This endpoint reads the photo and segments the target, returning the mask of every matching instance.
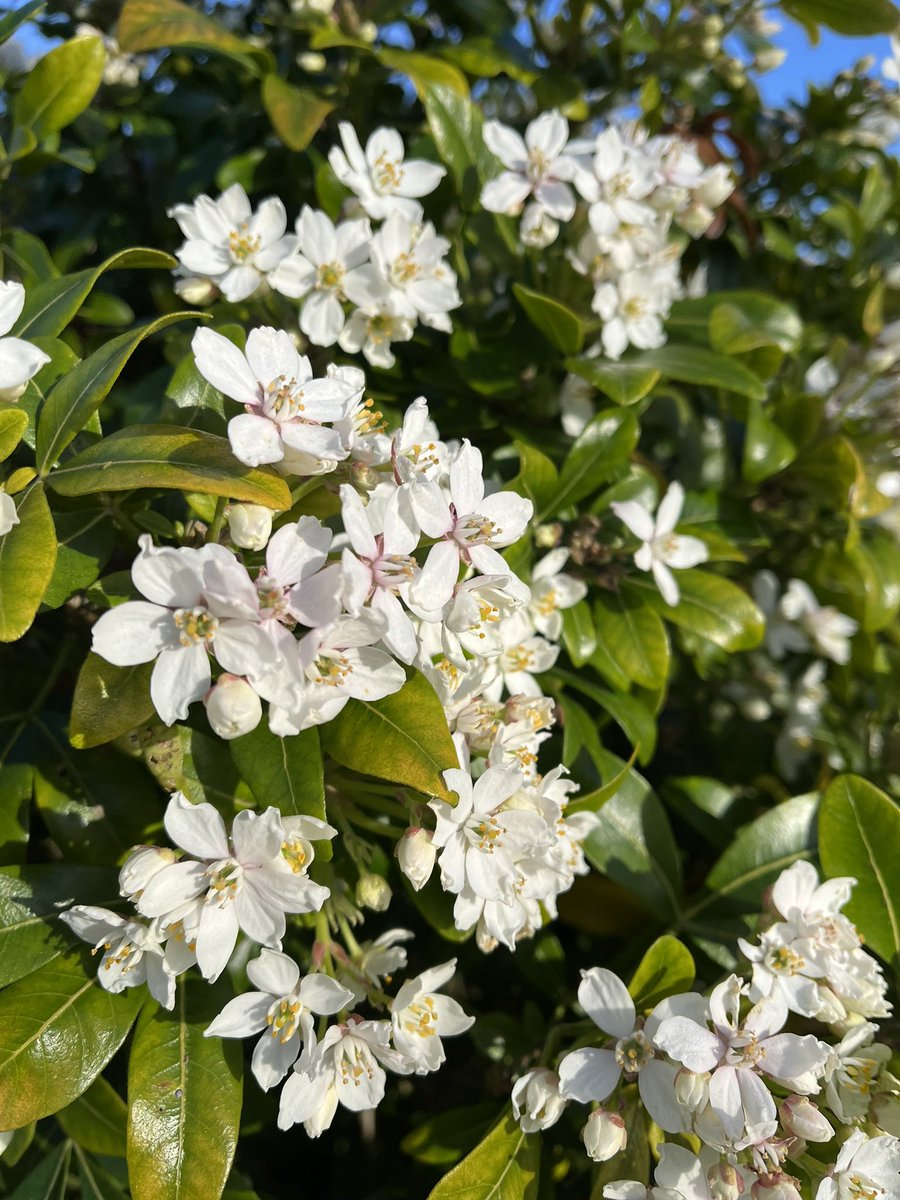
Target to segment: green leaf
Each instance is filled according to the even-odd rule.
[[[0,22],[0,44],[5,43],[20,26],[40,13],[46,5],[46,0],[29,0],[29,2],[5,15]]]
[[[274,74],[267,74],[262,81],[262,95],[263,105],[280,140],[290,149],[298,152],[306,149],[334,106],[311,91],[298,88]]]
[[[283,738],[274,735],[263,721],[253,731],[230,742],[230,751],[235,764],[261,806],[275,806],[285,816],[308,815],[324,821],[326,816],[323,766],[318,729],[310,728],[293,737]],[[317,843],[316,854],[326,859],[331,858],[331,844],[327,840]]]
[[[29,764],[20,763],[0,767],[0,865],[24,862],[26,856],[29,833],[29,810],[33,789],[33,771]]]
[[[268,468],[248,468],[234,458],[227,439],[193,429],[162,425],[137,425],[127,427],[68,460],[48,477],[48,483],[59,493],[70,497],[150,487],[193,491],[283,510],[291,508],[290,492],[284,479]]]
[[[544,509],[535,519],[540,522],[575,504],[609,480],[614,473],[626,464],[638,441],[639,427],[635,416],[631,412],[610,408],[596,414],[578,437],[567,457],[560,473],[558,487]]]
[[[782,470],[794,460],[797,450],[789,436],[779,428],[769,416],[759,402],[751,400],[748,404],[748,408],[743,457],[743,476],[748,482],[759,483]]]
[[[538,1134],[524,1134],[513,1117],[511,1110],[507,1108],[499,1121],[480,1143],[438,1183],[429,1195],[428,1200],[537,1200],[541,1140]]]
[[[427,97],[433,88],[438,87],[447,90],[464,99],[469,98],[469,87],[464,74],[457,68],[428,54],[403,50],[381,49],[377,53],[378,58],[384,66],[407,76],[413,83],[421,99]]]
[[[24,410],[10,407],[0,409],[0,462],[5,461],[12,453],[20,442],[28,424],[28,415]]]
[[[52,518],[42,484],[37,482],[15,497],[19,522],[0,538],[0,643],[17,641],[31,625],[53,574],[57,553],[57,538]]]
[[[885,793],[859,776],[846,774],[835,779],[825,792],[819,812],[819,851],[824,872],[828,877],[853,876],[857,882],[844,911],[857,926],[866,943],[886,962],[900,966],[900,813],[900,806]]]
[[[695,980],[695,965],[689,950],[674,936],[666,934],[656,940],[648,949],[629,983],[629,991],[638,1010],[651,1008],[670,995],[690,991]]]
[[[257,70],[260,64],[271,70],[271,54],[234,35],[222,25],[199,10],[176,0],[127,0],[120,13],[116,35],[121,49],[127,53],[134,53],[165,48],[182,47],[222,53],[235,59],[251,70]]]
[[[145,1006],[136,1028],[129,1061],[127,1154],[130,1190],[134,1200],[220,1200],[236,1149],[242,1097],[242,1052],[240,1044],[230,1039],[204,1038],[204,1030],[226,1003],[230,989],[221,981],[213,987],[198,978],[180,979],[173,1012],[168,1012],[151,1001]]]
[[[27,292],[22,313],[12,331],[14,335],[32,340],[39,336],[56,337],[71,321],[102,274],[107,270],[144,268],[170,270],[177,266],[177,260],[165,252],[147,248],[133,248],[117,252],[98,266],[48,280]]]
[[[897,8],[890,0],[854,0],[853,4],[845,0],[785,0],[784,11],[804,23],[822,24],[839,33],[855,36],[865,36],[881,33],[891,33],[896,30],[898,22]]]
[[[40,58],[28,75],[13,104],[13,116],[16,125],[31,131],[39,141],[68,125],[89,106],[102,81],[106,55],[102,39],[96,36],[74,37],[55,47]]]
[[[145,996],[143,988],[132,988],[114,996],[96,983],[96,963],[86,950],[56,958],[35,972],[10,985],[0,996],[0,1127],[13,1129],[55,1112],[80,1096],[100,1073],[127,1036]]]
[[[458,767],[458,758],[449,731],[445,714],[435,691],[424,676],[414,671],[400,691],[375,702],[350,701],[338,716],[321,729],[325,750],[341,765],[368,775],[405,785],[455,806],[457,795],[448,790],[442,778],[442,771]]]
[[[499,169],[498,162],[485,146],[482,131],[483,119],[479,108],[466,97],[444,83],[434,83],[423,87],[423,102],[430,131],[439,155],[450,171],[460,193],[470,171],[477,181],[483,182]]]
[[[126,1193],[124,1189],[124,1181],[120,1181],[96,1161],[83,1152],[77,1144],[74,1148],[77,1161],[82,1200],[126,1200]]]
[[[50,609],[58,608],[77,591],[83,590],[94,584],[111,556],[116,544],[116,530],[105,507],[98,505],[73,511],[57,512],[54,517],[59,547],[53,575],[43,598],[43,605]]]
[[[676,919],[680,911],[681,879],[681,863],[678,849],[664,808],[646,781],[632,769],[616,792],[598,811],[596,827],[584,842],[585,854],[596,869],[630,892],[645,910],[666,921]],[[604,751],[601,757],[603,780],[607,782],[621,773],[624,763],[619,757]]]
[[[562,611],[563,629],[563,639],[568,655],[576,667],[580,667],[590,660],[597,648],[598,638],[589,604],[584,600]]]
[[[597,812],[611,797],[615,795],[628,777],[637,757],[636,749],[630,759],[617,774],[599,788],[589,793],[581,793],[567,805],[566,811],[567,815],[582,811]],[[567,711],[570,711],[571,701],[567,701]]]
[[[541,511],[558,486],[558,473],[555,464],[540,450],[517,439],[513,444],[519,455],[520,464],[518,473],[505,487],[532,501],[535,513]]]
[[[118,888],[115,869],[78,866],[61,863],[4,868],[0,873],[0,987],[4,987],[38,969],[78,940],[67,925],[59,921],[59,914],[75,902],[105,906],[118,900]]]
[[[56,1114],[56,1118],[68,1136],[84,1150],[100,1155],[125,1158],[126,1150],[126,1131],[127,1109],[124,1101],[115,1090],[102,1076],[98,1076],[84,1094]]]
[[[584,329],[580,318],[576,313],[552,297],[540,293],[515,282],[512,291],[532,323],[547,339],[550,343],[564,354],[573,355],[580,351],[584,338]]]
[[[484,1102],[449,1110],[427,1120],[403,1138],[400,1147],[404,1153],[420,1162],[446,1167],[458,1161],[484,1134],[495,1118],[496,1103]]]
[[[208,319],[208,314],[195,310],[167,314],[150,323],[112,339],[62,377],[48,394],[38,417],[36,445],[36,464],[40,475],[46,475],[65,449],[98,409],[118,378],[132,354],[146,337],[179,321],[187,319]]]
[[[69,729],[69,740],[78,750],[93,747],[112,741],[151,719],[155,712],[149,690],[153,662],[125,667],[115,666],[90,651],[82,666],[75,685]]]
[[[619,592],[598,591],[594,606],[594,622],[599,640],[616,663],[629,679],[643,687],[654,690],[662,688],[667,681],[670,661],[670,647],[665,625],[655,608],[638,592],[623,587]]]
[[[631,365],[658,370],[663,377],[685,383],[718,388],[760,400],[765,399],[767,393],[764,383],[751,371],[740,363],[725,356],[698,346],[670,344],[658,349],[646,351],[630,360]]]
[[[604,709],[620,726],[636,749],[641,763],[646,763],[652,758],[656,741],[656,725],[652,713],[638,700],[631,696],[609,691],[590,682],[581,675],[557,669],[553,669],[553,675],[568,685],[592,699]]]
[[[566,365],[567,369],[587,381],[619,405],[627,406],[635,403],[647,396],[660,378],[660,371],[655,368],[637,365],[628,360],[620,361],[587,358],[583,359],[567,359]]]
[[[64,1200],[67,1189],[69,1163],[72,1150],[71,1143],[64,1141],[49,1152],[35,1169],[29,1173],[10,1196],[10,1200]]]
[[[720,576],[696,569],[678,570],[676,576],[681,594],[679,604],[673,607],[656,600],[664,616],[674,624],[731,652],[749,650],[760,644],[764,635],[765,625],[763,614],[747,594],[733,582]],[[632,586],[651,590],[649,586],[634,580]]]

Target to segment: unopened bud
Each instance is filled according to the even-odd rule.
[[[558,1121],[566,1106],[566,1101],[559,1095],[559,1075],[546,1068],[537,1068],[520,1077],[513,1086],[511,1099],[514,1114],[524,1133],[531,1133],[550,1128]]]
[[[27,381],[21,384],[4,388],[0,388],[0,401],[11,403],[16,402],[24,393],[27,387]]]
[[[386,880],[378,874],[367,872],[360,876],[356,886],[356,904],[376,912],[383,912],[389,907],[392,897],[392,891]]]
[[[760,51],[756,56],[754,61],[754,65],[757,70],[761,72],[765,72],[776,69],[784,62],[787,56],[787,52],[780,48],[774,46]]]
[[[590,1116],[582,1131],[582,1137],[588,1156],[595,1162],[608,1161],[627,1146],[627,1133],[624,1121],[620,1115],[598,1108]]]
[[[835,1133],[834,1129],[815,1104],[807,1096],[791,1095],[781,1103],[779,1110],[782,1126],[788,1134],[809,1142],[829,1142]]]
[[[259,723],[262,717],[262,706],[260,698],[246,679],[230,674],[223,674],[204,699],[207,717],[214,732],[223,739],[230,740],[251,732]]]
[[[698,1112],[706,1103],[708,1098],[710,1074],[705,1072],[696,1073],[682,1067],[677,1073],[675,1079],[675,1093],[678,1104],[691,1112]]]
[[[312,74],[320,73],[326,69],[327,61],[323,54],[316,52],[305,52],[297,55],[297,64],[305,71]]]
[[[534,537],[535,545],[540,548],[555,548],[559,543],[563,532],[562,525],[558,522],[549,523],[538,525],[534,531]]]
[[[701,55],[710,60],[714,59],[717,55],[721,47],[721,41],[719,37],[714,35],[710,35],[702,38],[700,44]]]
[[[121,868],[119,875],[120,894],[133,900],[139,897],[149,882],[159,871],[177,861],[179,857],[178,852],[171,849],[148,846],[139,846],[132,851]]]
[[[429,879],[434,868],[437,850],[433,845],[433,832],[422,828],[411,826],[405,832],[396,845],[395,852],[400,868],[412,885],[415,891],[419,891]]]
[[[225,510],[232,542],[239,548],[251,550],[261,550],[267,545],[272,531],[272,511],[264,506],[252,504],[234,504]]]
[[[190,305],[204,305],[212,303],[218,295],[218,290],[214,283],[207,278],[192,276],[176,277],[174,284],[174,290],[179,297]]]
[[[559,224],[540,204],[532,203],[526,207],[522,216],[519,229],[520,237],[524,245],[539,249],[545,248],[555,241],[559,232]]]
[[[711,1166],[707,1172],[707,1178],[710,1200],[738,1200],[744,1189],[743,1177],[735,1167],[726,1161],[720,1161]]]
[[[801,1200],[801,1195],[797,1185],[798,1180],[779,1172],[771,1175],[760,1175],[751,1188],[751,1195],[754,1200]]]
[[[16,525],[20,523],[20,519],[18,513],[15,502],[12,497],[4,491],[0,491],[0,538],[7,533]]]

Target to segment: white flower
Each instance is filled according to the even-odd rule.
[[[278,1128],[287,1129],[299,1122],[315,1122],[306,1128],[310,1136],[316,1136],[329,1127],[338,1103],[355,1113],[377,1108],[384,1094],[386,1079],[383,1065],[398,1073],[408,1073],[409,1069],[403,1056],[389,1046],[391,1024],[387,1021],[366,1021],[352,1017],[347,1023],[330,1027],[317,1047],[309,1069],[301,1069],[298,1063],[282,1089],[278,1118]]]
[[[595,1162],[605,1162],[626,1148],[628,1138],[624,1120],[618,1113],[610,1112],[598,1107],[590,1115],[582,1131],[582,1139],[588,1156]],[[617,1194],[607,1189],[617,1186],[613,1183],[603,1190],[604,1196]]]
[[[196,945],[197,962],[204,977],[214,981],[229,961],[240,929],[258,943],[276,948],[285,934],[285,912],[299,913],[317,911],[329,894],[328,889],[312,882],[307,875],[311,855],[301,827],[299,836],[293,836],[277,809],[270,807],[260,814],[248,810],[237,813],[229,841],[221,815],[209,803],[192,804],[180,793],[173,794],[163,820],[170,839],[193,857],[159,869],[145,885],[135,905],[144,916],[164,918],[199,900]],[[303,822],[311,818],[291,818]]]
[[[890,40],[891,48],[891,57],[887,58],[882,61],[882,74],[885,79],[895,84],[900,83],[900,39],[896,36],[892,36]]]
[[[784,1129],[788,1134],[808,1142],[829,1142],[836,1132],[815,1104],[805,1096],[791,1095],[779,1104],[779,1118]]]
[[[618,517],[643,542],[635,556],[635,564],[642,571],[652,571],[656,583],[666,603],[673,606],[679,604],[680,592],[670,568],[682,569],[692,567],[708,559],[708,551],[704,543],[695,537],[674,533],[684,504],[684,490],[679,483],[673,481],[659,504],[655,521],[646,507],[637,501],[614,502],[611,506]]]
[[[314,378],[309,359],[299,354],[289,334],[265,326],[250,331],[244,353],[223,336],[205,328],[197,330],[191,342],[198,370],[209,382],[248,411],[229,420],[228,437],[236,458],[250,466],[287,461],[293,473],[318,474],[322,464],[332,464],[347,456],[338,433],[326,425],[343,417],[355,390],[340,378]]]
[[[263,1090],[268,1090],[280,1083],[297,1060],[300,1071],[309,1067],[315,1047],[314,1015],[330,1016],[353,1003],[353,994],[335,980],[321,974],[309,975],[301,979],[298,965],[285,954],[264,948],[258,957],[247,964],[247,976],[257,990],[241,994],[230,1001],[204,1032],[205,1037],[244,1038],[265,1030],[254,1050],[251,1064],[254,1076]]]
[[[641,349],[654,349],[666,343],[662,320],[669,308],[670,298],[658,272],[650,268],[641,267],[623,272],[616,280],[600,283],[594,293],[592,308],[604,322],[601,336],[606,356],[617,360],[630,344]]]
[[[542,696],[541,688],[534,676],[553,668],[559,653],[559,647],[541,636],[532,633],[530,623],[523,613],[514,613],[501,622],[499,633],[502,647],[497,664],[500,675],[494,682],[484,688],[484,696],[490,700],[499,700],[504,685],[509,695]]]
[[[235,182],[216,201],[203,194],[191,204],[178,204],[167,213],[177,221],[186,239],[176,254],[183,267],[195,276],[204,276],[213,280],[227,300],[236,302],[249,298],[292,247],[293,239],[285,236],[286,216],[282,202],[273,196],[265,200],[254,214],[244,188]]]
[[[242,736],[256,728],[262,717],[262,704],[259,696],[246,679],[225,672],[203,700],[209,722],[214,732],[223,739],[228,740]]]
[[[569,221],[575,212],[575,197],[568,183],[574,176],[576,169],[575,161],[564,153],[569,134],[568,123],[560,113],[554,110],[540,115],[528,125],[524,138],[511,128],[493,120],[485,123],[483,132],[485,145],[507,168],[501,175],[485,184],[481,194],[481,205],[490,212],[517,214],[530,194],[551,218]]]
[[[273,514],[271,509],[256,504],[234,504],[225,509],[232,543],[241,549],[260,550],[265,547],[271,535]]]
[[[331,346],[336,342],[345,324],[343,301],[347,298],[343,286],[348,275],[368,260],[372,232],[367,219],[346,221],[335,226],[325,213],[305,205],[296,223],[297,242],[295,251],[283,259],[269,277],[271,287],[284,295],[297,299],[305,299],[300,311],[300,329],[317,346]]]
[[[559,1094],[559,1076],[549,1069],[538,1067],[518,1078],[512,1088],[511,1099],[513,1113],[524,1133],[539,1132],[556,1124],[566,1107],[566,1102]]]
[[[397,928],[385,932],[372,941],[363,943],[353,958],[339,963],[340,980],[352,993],[357,1004],[362,1002],[371,990],[380,988],[382,979],[389,980],[399,970],[405,968],[407,961],[407,950],[400,944],[413,938],[413,931]]]
[[[209,653],[214,653],[221,666],[232,674],[253,679],[278,665],[279,654],[260,626],[256,591],[246,572],[230,551],[214,543],[200,548],[155,548],[149,535],[139,537],[140,551],[132,567],[133,583],[146,600],[125,602],[103,614],[93,628],[93,650],[108,661],[123,666],[156,660],[151,677],[151,697],[159,715],[168,726],[187,717],[189,704],[204,697],[211,684]]]
[[[833,1047],[825,1068],[826,1094],[829,1106],[839,1120],[847,1124],[860,1122],[867,1117],[879,1076],[886,1068],[891,1057],[890,1046],[874,1043],[877,1027],[869,1022],[863,1021],[852,1025],[837,1045]]]
[[[780,611],[786,620],[796,622],[807,635],[818,652],[828,658],[840,664],[846,664],[849,660],[851,647],[849,639],[858,631],[858,623],[833,607],[820,605],[809,586],[800,580],[794,579],[789,582],[788,587],[780,603]]]
[[[148,923],[126,918],[101,907],[77,905],[60,914],[60,919],[70,927],[77,936],[94,945],[93,953],[102,952],[97,981],[112,994],[146,983],[152,997],[169,1010],[173,1009],[175,994],[175,974],[166,963],[165,952],[157,922]]]
[[[339,128],[343,149],[333,146],[329,153],[329,161],[338,179],[359,197],[360,203],[370,217],[383,220],[395,213],[401,213],[414,221],[422,210],[417,199],[432,192],[447,172],[442,166],[421,160],[404,160],[405,151],[402,139],[396,130],[383,127],[376,129],[369,138],[364,152],[352,124],[341,122]]]
[[[415,331],[415,319],[408,316],[408,305],[400,302],[385,286],[382,291],[375,292],[354,311],[338,339],[341,349],[348,353],[362,353],[371,365],[385,369],[392,367],[397,360],[391,350],[392,343],[410,341]]]
[[[637,1021],[635,1006],[624,984],[613,972],[603,968],[594,968],[583,972],[578,991],[579,1004],[598,1028],[616,1040],[611,1048],[598,1049],[590,1047],[573,1051],[563,1057],[559,1065],[561,1095],[582,1102],[605,1100],[613,1091],[624,1073],[636,1076],[642,1102],[654,1121],[667,1132],[681,1132],[688,1127],[686,1116],[677,1102],[674,1089],[677,1068],[657,1054],[653,1044],[659,1028],[671,1013],[699,1012],[702,1000],[694,996],[672,998],[659,1006],[645,1024]]]
[[[420,891],[432,874],[436,859],[437,850],[433,843],[433,831],[411,825],[396,844],[395,853],[401,870],[416,891]]]
[[[646,200],[659,181],[656,164],[643,147],[626,140],[615,126],[610,126],[597,137],[593,147],[594,152],[589,169],[579,168],[574,177],[576,186],[590,205],[589,220],[595,234],[614,236],[622,226],[648,226],[656,222],[656,215]]]
[[[419,317],[431,325],[436,314],[444,314],[460,305],[456,276],[445,260],[451,244],[445,239],[436,235],[433,225],[409,219],[401,213],[393,213],[370,241],[371,263],[354,269],[346,278],[345,289],[348,298],[363,309],[387,296],[401,314],[411,318]]]
[[[869,1139],[862,1131],[856,1130],[841,1147],[837,1160],[816,1191],[815,1200],[881,1200],[896,1200],[900,1195],[900,1140],[887,1134]]]
[[[582,581],[561,572],[569,556],[568,549],[561,547],[548,552],[533,568],[531,583],[532,598],[528,606],[528,613],[538,632],[552,641],[558,641],[562,633],[562,621],[561,610],[572,607],[587,595],[587,585]]]
[[[28,382],[42,366],[50,361],[49,356],[25,340],[15,337],[0,336],[0,402],[14,402],[23,394]],[[25,289],[20,283],[0,280],[0,335],[7,335],[21,316],[25,300]]]
[[[0,537],[4,536],[16,525],[20,523],[14,498],[4,491],[0,491]]]
[[[459,1004],[451,998],[437,993],[452,977],[457,963],[454,958],[440,966],[431,968],[402,985],[391,1005],[391,1017],[394,1045],[414,1067],[415,1073],[424,1074],[437,1070],[446,1059],[441,1037],[455,1036],[465,1032],[474,1024],[474,1018],[467,1015]]]

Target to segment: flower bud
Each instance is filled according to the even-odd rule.
[[[157,872],[179,860],[180,854],[172,849],[149,846],[138,846],[131,852],[120,870],[119,877],[120,894],[132,900],[136,900]]]
[[[707,1178],[710,1200],[738,1200],[744,1189],[743,1179],[739,1171],[732,1165],[723,1159],[711,1166],[707,1172]]]
[[[531,1133],[550,1128],[558,1121],[566,1106],[566,1101],[559,1095],[559,1076],[547,1068],[537,1068],[520,1077],[513,1086],[511,1099],[514,1115],[524,1133]]]
[[[234,504],[225,510],[232,542],[239,548],[253,550],[262,550],[267,544],[272,532],[272,511],[264,506],[252,504]]]
[[[327,60],[323,54],[316,52],[304,52],[297,56],[297,64],[307,73],[315,74],[324,71],[327,65]]]
[[[20,522],[15,502],[6,492],[0,492],[0,536],[4,536],[11,529]]]
[[[787,52],[780,48],[772,46],[760,51],[756,56],[754,61],[754,65],[757,70],[761,72],[767,72],[778,68],[785,60],[787,56]]]
[[[368,872],[361,875],[357,883],[355,896],[357,904],[376,912],[381,912],[387,910],[392,898],[392,891],[386,880],[378,874]]]
[[[831,1125],[813,1102],[805,1096],[791,1095],[780,1104],[779,1113],[782,1126],[788,1134],[809,1142],[828,1142],[834,1136],[835,1132]]]
[[[798,1181],[790,1176],[778,1172],[770,1175],[761,1175],[753,1184],[751,1188],[751,1195],[754,1200],[801,1200],[800,1192],[797,1186]]]
[[[525,208],[520,224],[520,236],[524,245],[539,249],[545,248],[555,241],[559,232],[559,223],[543,209],[540,204],[532,203]]]
[[[16,385],[4,388],[0,388],[0,401],[10,403],[16,402],[24,393],[27,387],[27,381],[19,385]]]
[[[608,1161],[627,1146],[627,1133],[624,1121],[620,1115],[598,1108],[590,1116],[582,1131],[582,1137],[588,1156],[595,1162]]]
[[[419,891],[431,876],[435,863],[437,850],[433,845],[433,832],[422,828],[411,826],[405,832],[396,845],[395,852],[400,868],[415,890]]]
[[[250,684],[244,678],[224,673],[204,699],[208,720],[214,732],[223,739],[230,740],[250,732],[259,724],[262,716],[261,700]]]
[[[696,1112],[706,1104],[708,1097],[708,1091],[710,1075],[706,1072],[696,1073],[682,1067],[677,1073],[675,1079],[675,1092],[677,1104],[691,1112]]]
[[[215,300],[218,294],[218,289],[212,281],[206,278],[189,275],[175,278],[174,289],[177,295],[188,304],[196,306],[210,304]]]

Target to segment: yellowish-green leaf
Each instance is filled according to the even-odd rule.
[[[153,717],[154,710],[149,691],[153,662],[123,667],[113,665],[91,651],[85,660],[77,678],[73,699],[68,738],[75,748],[84,749],[104,744],[130,731]]]
[[[0,408],[0,462],[5,461],[12,453],[20,442],[28,424],[28,415],[23,409],[9,407]]]
[[[629,983],[629,990],[639,1010],[651,1008],[669,995],[690,991],[695,977],[695,968],[693,959],[688,949],[673,935],[663,935],[649,947]]]
[[[0,642],[12,642],[21,637],[31,625],[52,576],[57,556],[57,540],[53,521],[42,485],[34,484],[16,498],[18,522],[0,540]]]
[[[508,1107],[499,1121],[480,1143],[438,1183],[429,1195],[428,1200],[536,1200],[540,1157],[540,1135],[523,1133]]]
[[[311,91],[298,88],[274,74],[268,74],[263,78],[262,89],[263,104],[275,131],[283,143],[291,149],[298,152],[306,149],[334,106]]]
[[[247,66],[261,62],[268,66],[271,60],[271,55],[236,36],[218,22],[207,16],[198,8],[192,7],[177,0],[126,0],[119,17],[117,38],[123,51],[134,53],[165,48],[183,47],[218,52],[237,59]]]
[[[469,88],[465,75],[457,68],[449,63],[422,53],[391,49],[378,50],[378,57],[382,64],[391,70],[404,74],[412,81],[421,99],[427,94],[427,89],[436,86],[448,88],[459,96],[469,98]]]
[[[106,57],[102,39],[97,36],[81,36],[63,42],[40,58],[29,74],[13,105],[13,116],[16,125],[31,131],[39,141],[69,124],[87,108],[101,84]]]
[[[57,1119],[68,1136],[84,1150],[100,1155],[125,1158],[126,1148],[126,1131],[127,1109],[124,1101],[102,1075],[96,1078],[86,1092],[56,1114]]]
[[[566,355],[575,355],[580,351],[584,337],[584,330],[580,317],[573,311],[554,298],[543,294],[517,283],[513,287],[513,293],[531,322],[550,342],[556,348]]]

